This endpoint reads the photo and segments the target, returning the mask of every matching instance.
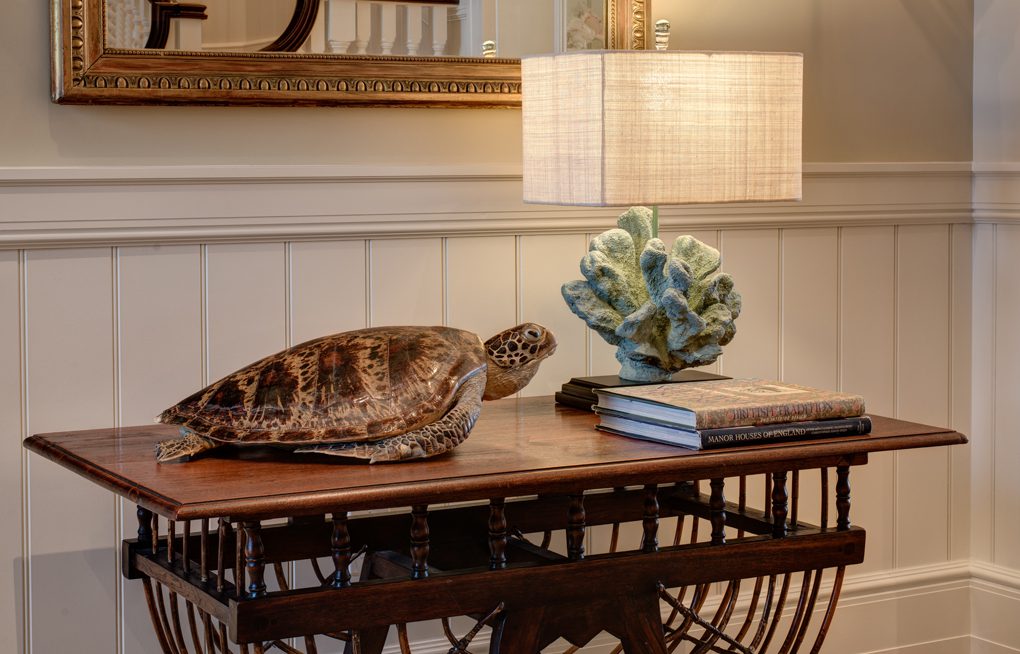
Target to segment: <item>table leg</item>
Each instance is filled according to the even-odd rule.
[[[355,630],[352,635],[352,641],[346,644],[344,650],[344,654],[382,654],[388,634],[389,627],[360,630]]]
[[[345,645],[344,654],[382,654],[389,631],[388,627],[376,627],[368,629],[352,630],[352,640]],[[372,555],[368,554],[364,560],[361,571],[360,580],[365,581],[376,577],[372,569]]]
[[[837,530],[847,530],[850,526],[850,520],[849,516],[850,508],[850,499],[849,466],[843,465],[837,467],[836,501],[837,511]]]
[[[350,579],[351,544],[348,526],[348,515],[346,511],[333,513],[333,528],[331,536],[331,555],[334,565],[334,572],[331,578],[330,585],[334,588],[345,588],[351,585]]]
[[[428,512],[428,505],[414,505],[412,509],[412,521],[410,539],[410,551],[413,562],[411,574],[411,579],[423,579],[429,576],[428,559],[430,550],[429,529],[427,520]]]
[[[250,581],[247,590],[247,597],[251,599],[265,596],[267,592],[264,580],[265,556],[261,535],[261,526],[259,521],[250,521],[243,523],[244,546],[243,551],[245,570]]]
[[[490,644],[489,654],[538,654],[540,643],[542,620],[545,611],[544,607],[511,611],[506,613],[499,618],[494,626]]]
[[[622,603],[623,623],[623,633],[620,638],[625,654],[667,654],[668,650],[666,645],[659,603],[657,596],[636,599]]]
[[[657,535],[659,524],[659,515],[660,509],[658,499],[658,493],[657,486],[653,484],[645,486],[645,492],[643,522],[642,552],[651,553],[658,551],[658,540]],[[614,552],[616,548],[611,548]]]
[[[569,560],[578,561],[584,559],[584,544],[586,525],[586,514],[584,506],[583,494],[570,495],[570,502],[568,522],[566,533]]]
[[[779,538],[783,537],[787,535],[788,494],[786,488],[787,474],[784,470],[772,473],[773,484],[771,497],[772,503],[773,525],[773,536]]]

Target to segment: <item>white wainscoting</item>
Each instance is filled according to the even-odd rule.
[[[554,329],[562,345],[525,393],[548,394],[572,374],[614,372],[612,352],[563,306],[558,285],[574,276],[590,235],[609,227],[616,211],[522,205],[517,170],[481,170],[197,167],[193,168],[0,170],[0,413],[8,455],[0,458],[0,512],[7,526],[0,543],[0,652],[156,653],[139,589],[119,578],[116,543],[134,528],[133,507],[20,448],[20,440],[33,432],[142,423],[190,391],[258,357],[321,333],[382,324],[450,324],[489,334],[525,318]],[[872,411],[971,431],[971,328],[1001,334],[990,346],[975,336],[973,356],[1020,358],[1020,346],[1006,337],[1010,311],[1020,311],[1020,293],[1011,294],[1006,279],[1020,281],[1020,265],[1003,255],[990,270],[984,257],[974,257],[975,281],[991,276],[994,291],[972,294],[972,241],[1011,247],[1020,227],[971,226],[970,164],[818,164],[807,168],[804,203],[664,210],[663,235],[691,232],[718,247],[745,300],[737,337],[715,369],[731,375],[773,377],[863,393]],[[970,521],[971,452],[997,474],[980,488],[996,497],[1012,484],[993,511],[1016,513],[1017,438],[1006,439],[1010,390],[1020,390],[1020,360],[979,383],[998,387],[1002,418],[975,431],[975,446],[873,456],[870,466],[855,472],[853,520],[869,528],[867,561],[854,573],[872,581],[968,559],[972,547]],[[911,625],[942,625],[940,651],[964,652],[970,631],[957,629],[959,586],[890,594],[866,585],[836,618],[833,652],[887,651],[921,644],[925,630],[872,630],[866,647],[853,644],[876,611],[899,615]],[[999,518],[994,563],[1018,567],[1016,522]],[[975,500],[974,519],[980,526],[997,518]],[[1001,303],[996,321],[976,314],[996,298]],[[907,599],[940,596],[935,605]]]
[[[1020,340],[1016,326],[1020,324],[1020,163],[974,163],[973,345],[972,354],[973,397],[971,513],[975,578],[972,600],[972,632],[975,637],[973,653],[1020,652],[1020,555],[1020,475],[1016,474],[1020,458],[1020,429],[1015,408],[1020,392]]]

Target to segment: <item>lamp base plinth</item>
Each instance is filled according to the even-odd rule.
[[[625,379],[617,375],[603,375],[601,376],[575,377],[563,384],[561,390],[555,393],[556,403],[568,407],[589,411],[597,401],[594,389],[647,384],[656,382],[638,381]],[[687,369],[674,374],[662,383],[679,383],[730,379],[730,377],[693,369]]]
[[[660,368],[622,357],[621,362],[620,378],[629,381],[648,384],[653,383],[661,383],[670,381],[674,374]]]

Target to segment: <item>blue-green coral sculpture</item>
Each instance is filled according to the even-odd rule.
[[[741,310],[741,296],[734,290],[731,276],[719,271],[720,255],[718,251],[690,236],[678,237],[669,251],[660,239],[653,237],[651,210],[635,206],[619,217],[618,226],[594,238],[579,267],[584,278],[563,284],[562,293],[570,309],[609,343],[618,347],[616,355],[622,366],[620,377],[631,380],[652,382],[668,380],[675,371],[713,363],[735,334],[735,321]]]

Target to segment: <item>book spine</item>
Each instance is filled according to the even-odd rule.
[[[779,406],[753,407],[735,407],[701,411],[697,412],[697,429],[702,430],[718,429],[738,425],[743,426],[814,421],[860,416],[864,411],[863,399],[859,397],[852,398],[802,402],[795,402]]]
[[[792,441],[804,439],[868,434],[872,426],[869,416],[852,418],[779,425],[730,428],[707,430],[701,430],[702,449],[714,449],[760,443]]]
[[[594,403],[594,399],[581,398],[567,393],[559,392],[555,392],[554,397],[556,403],[573,408],[591,412]]]

